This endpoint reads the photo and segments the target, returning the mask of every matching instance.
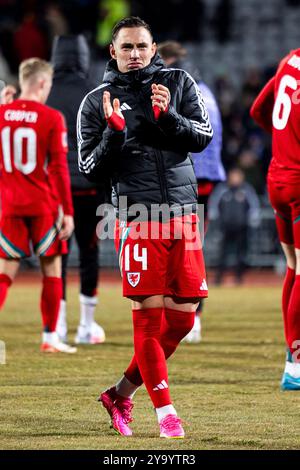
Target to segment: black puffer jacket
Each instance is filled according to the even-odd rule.
[[[53,85],[46,104],[62,112],[65,116],[68,130],[68,161],[71,180],[72,190],[83,190],[95,187],[95,184],[90,183],[78,170],[78,160],[76,130],[76,119],[78,110],[83,97],[96,86],[88,80],[88,74],[90,59],[89,49],[86,40],[81,34],[77,36],[62,36],[56,37],[53,44],[51,61],[54,67]]]
[[[189,152],[198,152],[204,149],[212,139],[213,133],[204,103],[198,88],[193,79],[185,71],[178,69],[166,69],[160,57],[156,55],[148,66],[137,71],[122,73],[118,72],[115,59],[109,62],[104,77],[103,84],[88,94],[81,104],[78,115],[78,135],[79,169],[88,176],[93,176],[100,179],[108,172],[113,177],[113,204],[119,206],[118,196],[128,196],[127,204],[145,204],[148,213],[153,204],[167,204],[175,208],[174,214],[181,213],[182,206],[193,211],[197,201],[196,180]],[[111,100],[116,97],[120,99],[122,112],[126,121],[126,129],[122,132],[114,131],[107,126],[103,113],[102,96],[105,89],[111,93]],[[171,100],[168,112],[155,121],[150,100],[152,83],[166,85],[170,91]]]

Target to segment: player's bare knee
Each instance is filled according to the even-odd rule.
[[[300,249],[295,249],[296,266],[295,270],[296,268],[296,273],[297,275],[300,274]]]
[[[16,259],[5,259],[1,260],[0,270],[1,274],[5,274],[13,281],[15,278],[18,271],[20,265],[20,261]]]
[[[298,260],[296,257],[297,256],[288,256],[290,257],[286,257],[287,261],[287,264],[290,269],[296,269],[297,265],[298,266],[300,267],[300,256]]]
[[[295,269],[297,263],[300,267],[300,250],[295,249],[294,245],[292,245],[281,242],[281,245],[286,258],[287,264],[290,269]],[[297,251],[299,252],[298,257],[297,255]]]
[[[164,301],[163,296],[159,295],[154,295],[150,296],[132,296],[128,297],[132,302],[132,308],[135,309],[156,308],[162,308],[164,305]]]
[[[195,312],[199,304],[200,298],[187,298],[177,297],[173,296],[175,297],[165,297],[164,302],[165,307],[167,308],[188,312]]]
[[[61,277],[61,258],[60,256],[56,256],[42,257],[41,255],[40,259],[40,263],[42,272],[44,276],[49,277]]]

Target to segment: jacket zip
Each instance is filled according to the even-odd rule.
[[[160,188],[162,196],[162,202],[165,203],[169,203],[169,201],[167,191],[166,184],[164,184],[164,177],[163,179],[164,172],[164,168],[162,156],[161,152],[154,149],[153,150],[155,156],[158,174],[159,178]],[[145,107],[143,107],[143,111],[146,118],[150,118],[150,121],[153,121],[153,116],[148,112],[146,103],[145,102]],[[141,95],[143,99],[144,97],[141,92],[140,95]]]
[[[169,203],[169,200],[167,190],[167,186],[168,185],[164,184],[164,177],[163,179],[164,171],[164,167],[162,155],[161,151],[159,151],[153,150],[155,151],[155,155],[158,167],[159,176],[161,188],[161,190],[163,198],[163,203]]]

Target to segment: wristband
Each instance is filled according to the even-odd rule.
[[[164,111],[163,111],[158,107],[160,106],[154,105],[153,107],[153,111],[155,120],[158,120],[161,114],[163,114],[167,113],[169,107],[168,105]]]
[[[114,111],[113,111],[112,115],[108,118],[106,118],[109,127],[117,131],[123,131],[125,127],[125,119],[121,117]]]

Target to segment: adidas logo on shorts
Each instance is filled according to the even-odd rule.
[[[208,290],[208,287],[205,279],[204,278],[200,287],[200,290],[205,291],[203,290]]]

